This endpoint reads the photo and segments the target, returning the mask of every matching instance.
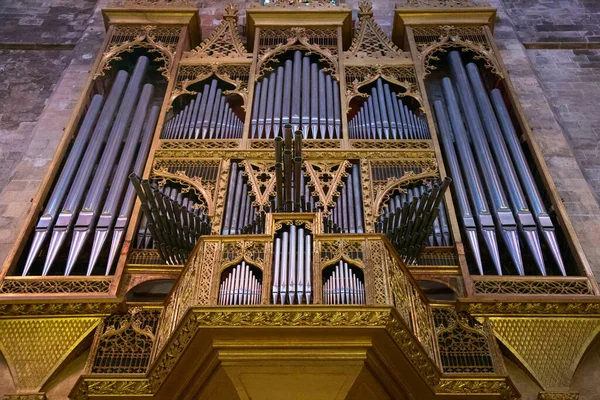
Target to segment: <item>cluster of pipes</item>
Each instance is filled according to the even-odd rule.
[[[292,125],[286,124],[283,129],[284,139],[279,136],[275,138],[275,164],[276,186],[276,209],[281,212],[299,212],[307,205],[302,201],[303,187],[305,196],[308,188],[304,181],[304,176],[302,166],[302,133],[298,130],[293,138],[292,135]]]
[[[347,262],[340,260],[333,270],[330,276],[323,282],[323,304],[365,304],[365,292],[363,283],[354,272],[352,267],[349,266]]]
[[[411,202],[405,201],[391,213],[390,207],[392,203],[392,198],[388,204],[388,213],[383,215],[378,224],[377,231],[385,234],[401,256],[406,264],[415,264],[418,258],[427,244],[429,244],[428,239],[432,234],[434,230],[434,223],[438,218],[442,204],[441,204],[444,194],[448,187],[451,179],[447,177],[443,180],[441,185],[434,185],[430,191],[426,191],[418,196],[412,196]],[[395,198],[393,202],[395,205]]]
[[[189,254],[196,244],[200,236],[210,234],[210,220],[199,207],[194,207],[194,202],[173,188],[163,188],[162,192],[156,185],[151,185],[147,179],[141,180],[136,174],[132,173],[130,179],[140,200],[145,224],[144,229],[147,229],[152,237],[154,246],[158,251],[162,260],[169,264],[178,265],[186,263]]]
[[[302,51],[298,50],[293,53],[293,60],[287,59],[283,66],[279,66],[255,85],[250,138],[255,139],[270,139],[278,137],[284,125],[291,124],[294,131],[301,130],[304,139],[341,139],[341,115],[339,82],[330,75],[321,69],[317,63],[311,61],[309,56],[303,56]]]
[[[218,79],[212,79],[209,86],[207,82],[203,87],[202,92],[197,93],[196,97],[178,113],[171,118],[165,125],[161,137],[163,139],[237,139],[242,137],[243,129],[243,121],[240,120],[230,106],[226,96],[222,94],[222,89],[217,88],[218,83]]]
[[[331,214],[323,217],[323,233],[364,233],[363,201],[362,200],[360,174],[358,164],[352,164],[352,169],[348,173],[346,180],[343,185],[339,190],[340,194],[336,200],[336,204],[331,211]]]
[[[221,283],[219,291],[218,302],[219,305],[247,305],[260,304],[261,300],[262,284],[255,274],[251,267],[243,260],[242,263],[235,266],[229,274]]]
[[[435,190],[435,186],[431,183],[427,184],[421,184],[399,190],[390,197],[384,211],[379,217],[375,227],[376,231],[384,233],[389,236],[400,222],[404,212],[408,212],[412,204],[425,194]],[[438,215],[434,220],[432,233],[428,238],[428,242],[429,246],[452,246],[453,244],[450,235],[444,203],[440,203],[438,207]]]
[[[108,96],[95,95],[92,100],[78,132],[56,185],[36,226],[32,244],[21,275],[26,276],[38,257],[47,236],[51,231],[51,237],[41,274],[45,276],[50,273],[53,265],[67,237],[73,231],[72,241],[63,275],[70,276],[89,235],[94,234],[86,275],[92,274],[109,234],[113,233],[106,267],[104,273],[108,275],[119,250],[133,206],[135,195],[133,188],[127,186],[127,176],[132,170],[140,175],[144,167],[159,113],[159,106],[151,106],[154,90],[151,84],[142,85],[149,62],[148,58],[143,56],[138,58],[131,77],[123,69],[117,73]]]
[[[520,145],[518,137],[500,91],[494,88],[488,95],[476,64],[470,62],[465,69],[459,51],[451,51],[449,57],[452,79],[446,77],[442,79],[443,100],[435,101],[434,107],[450,175],[454,178],[457,204],[462,222],[480,274],[485,274],[478,238],[481,234],[489,252],[496,274],[503,275],[498,241],[496,233],[498,228],[518,275],[525,275],[519,238],[519,232],[525,240],[540,274],[546,277],[547,273],[539,237],[539,232],[544,237],[560,274],[566,276],[565,266],[562,259],[554,226],[546,210]]]
[[[298,227],[294,225],[286,225],[277,234],[275,241],[273,272],[272,298],[273,304],[310,304],[312,292],[311,260],[312,252],[312,237],[310,233],[302,227]]]
[[[257,207],[253,205],[253,201],[250,195],[251,191],[251,187],[244,173],[244,169],[237,163],[233,162],[231,166],[226,202],[224,210],[224,217],[221,231],[223,235],[248,234],[260,234],[264,233],[266,216],[264,212],[257,213]]]
[[[388,83],[384,83],[383,78],[378,78],[375,85],[371,89],[371,95],[363,103],[358,113],[351,118],[348,123],[349,139],[390,139],[394,140],[415,139],[430,139],[430,134],[425,118],[415,115],[390,88]]]
[[[162,260],[169,264],[185,264],[188,256],[201,235],[209,235],[211,226],[209,219],[203,212],[201,207],[187,196],[185,196],[175,188],[164,186],[160,189],[155,185],[151,185],[147,179],[142,180],[133,172],[129,178],[140,199],[143,216],[138,231],[138,248],[153,248],[157,249]]]

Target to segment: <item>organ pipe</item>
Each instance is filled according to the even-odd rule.
[[[273,304],[310,304],[312,292],[312,277],[311,273],[312,257],[312,236],[307,230],[292,225],[286,226],[280,231],[275,239],[275,247],[273,265],[272,298]]]
[[[279,66],[272,72],[256,83],[254,95],[255,100],[253,105],[250,131],[252,139],[270,139],[278,136],[286,124],[291,125],[292,131],[301,131],[304,139],[341,139],[341,111],[339,95],[339,83],[329,74],[320,69],[317,63],[311,62],[310,57],[304,56],[299,49],[293,53],[292,58],[285,61],[283,66]]]
[[[262,285],[261,280],[250,266],[244,261],[235,266],[227,276],[221,282],[219,289],[218,305],[252,305],[261,303]]]
[[[350,139],[392,139],[396,140],[415,139],[423,140],[430,139],[430,134],[423,116],[415,115],[402,101],[398,96],[382,78],[378,78],[370,91],[369,96],[358,111],[348,122]]]
[[[205,83],[194,99],[175,115],[166,122],[161,135],[161,139],[236,139],[242,137],[243,129],[243,123],[233,111],[222,89],[218,88],[218,79],[212,79],[209,83]],[[253,111],[259,106],[255,100]],[[264,117],[262,123],[264,124]]]
[[[365,304],[365,298],[364,283],[355,273],[353,268],[347,262],[340,260],[327,278],[323,280],[323,298],[322,300],[324,304]]]

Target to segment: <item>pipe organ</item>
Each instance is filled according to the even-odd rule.
[[[358,112],[348,119],[349,138],[354,139],[390,139],[394,140],[411,139],[430,139],[429,129],[424,116],[415,114],[398,96],[382,78],[377,78],[376,85],[371,88],[369,96],[363,103]]]
[[[409,1],[396,9],[392,39],[376,23],[370,3],[361,0],[355,25],[351,8],[331,1],[285,1],[247,8],[246,44],[239,34],[237,6],[227,5],[220,25],[201,42],[198,9],[169,2],[103,9],[108,34],[54,161],[0,275],[0,349],[8,336],[26,348],[37,348],[2,324],[13,320],[26,325],[36,318],[72,350],[92,336],[89,365],[71,393],[71,398],[126,396],[209,398],[223,388],[226,398],[265,398],[287,397],[272,381],[284,375],[286,390],[297,390],[303,398],[337,398],[329,382],[313,384],[294,368],[344,375],[347,398],[361,398],[367,385],[376,398],[429,398],[479,395],[496,400],[517,398],[496,341],[506,341],[502,351],[518,351],[522,333],[540,329],[568,333],[588,344],[600,325],[596,322],[598,287],[529,128],[493,40],[494,9],[447,0],[432,8],[415,5],[437,0]],[[61,365],[68,353],[50,362],[34,353],[30,359],[10,358],[24,364],[12,372]],[[560,324],[584,314],[588,328]],[[30,387],[18,387],[19,394],[42,391],[42,378]],[[231,383],[230,379],[252,374],[257,384]],[[529,368],[537,368],[526,351],[516,356]],[[349,374],[340,357],[360,368]],[[539,385],[552,392],[556,387],[539,377]],[[49,367],[35,376],[59,376]],[[553,368],[541,368],[528,374],[536,377]],[[577,365],[578,347],[567,365]],[[545,346],[543,351],[558,352],[561,346]],[[564,353],[553,354],[547,360],[562,360]],[[436,294],[448,300],[436,303]]]

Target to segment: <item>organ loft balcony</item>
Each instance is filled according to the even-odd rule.
[[[304,398],[327,399],[428,399],[443,395],[448,398],[458,398],[466,392],[485,399],[501,399],[516,391],[507,377],[488,321],[480,322],[456,310],[452,303],[431,303],[411,275],[402,258],[385,235],[322,233],[322,213],[283,213],[267,213],[262,234],[249,234],[205,236],[200,239],[166,301],[154,337],[147,370],[134,384],[156,398],[241,399]],[[119,374],[131,370],[132,360],[116,351],[118,339],[125,332],[113,321],[113,329],[96,337],[88,375],[83,377],[78,388],[97,398],[109,398],[102,385],[133,384]],[[142,333],[149,324],[139,317],[145,312],[133,311],[125,318]]]

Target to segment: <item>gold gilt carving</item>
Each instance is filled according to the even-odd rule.
[[[587,279],[563,279],[559,278],[555,279],[544,279],[542,280],[537,277],[528,279],[479,279],[475,278],[473,282],[476,294],[496,294],[519,295],[594,295]]]
[[[389,284],[385,278],[391,275],[390,266],[391,259],[382,240],[368,240],[368,249],[369,261],[373,277],[373,300],[375,304],[393,304],[390,293]],[[406,307],[402,307],[398,298],[396,301],[396,309],[407,323],[410,324],[410,317],[408,313],[408,303],[405,303]],[[403,276],[403,274],[398,266],[399,273],[398,277]],[[393,286],[393,277],[392,284]]]
[[[373,188],[375,200],[374,199],[373,209],[377,211],[377,216],[383,213],[391,194],[397,189],[403,190],[403,187],[415,182],[425,182],[431,179],[439,178],[439,173],[436,168],[435,170],[424,170],[423,172],[417,173],[408,170],[402,177],[393,177],[389,178],[384,181],[373,181]]]
[[[276,184],[274,165],[272,162],[253,162],[245,159],[240,165],[243,167],[244,175],[248,177],[248,181],[250,184],[251,192],[254,196],[254,200],[252,204],[257,208],[257,212],[263,212],[267,208],[271,208],[271,197],[275,195],[275,182]]]
[[[404,91],[396,95],[399,97],[413,97],[422,107],[423,101],[416,80],[416,75],[413,66],[389,66],[377,64],[371,65],[345,65],[347,105],[349,111],[351,100],[357,97],[368,98],[369,94],[360,92],[360,88],[370,84],[381,78],[404,89]]]
[[[242,109],[245,109],[247,101],[248,91],[248,82],[250,70],[250,65],[240,64],[227,64],[212,62],[213,63],[198,65],[180,65],[178,70],[176,83],[171,93],[170,102],[171,106],[177,97],[185,94],[194,95],[199,92],[189,89],[190,86],[214,76],[233,86],[233,89],[223,91],[223,95],[228,96],[233,95],[237,95],[241,97],[243,101]]]
[[[409,150],[415,149],[424,150],[428,150],[433,148],[431,140],[413,140],[385,141],[363,140],[350,140],[350,144],[352,148],[361,149],[380,149],[384,150],[386,149]]]
[[[312,221],[304,220],[297,220],[284,219],[280,220],[276,220],[274,224],[274,232],[278,231],[283,228],[284,225],[289,225],[287,226],[295,225],[297,226],[304,225],[304,227],[314,233],[313,225]]]
[[[585,350],[596,335],[600,330],[600,319],[564,317],[560,318],[491,318],[494,331],[499,340],[513,353],[536,380],[545,390],[564,388],[568,388],[576,368]]]
[[[142,8],[152,8],[183,7],[187,7],[192,6],[191,0],[114,0],[109,2],[109,6],[113,7]]]
[[[496,361],[490,345],[495,338],[487,336],[484,326],[464,312],[458,312],[453,308],[433,308],[433,310],[437,340],[443,373],[464,373],[468,374],[491,373],[497,372],[495,368]]]
[[[389,60],[391,59],[396,60],[401,59],[410,60],[402,52],[386,35],[373,18],[372,2],[368,1],[359,1],[359,14],[358,12],[359,22],[358,27],[354,36],[349,50],[345,52],[346,59],[359,58],[368,58],[380,60],[382,59]]]
[[[213,272],[214,268],[216,268],[220,255],[220,243],[214,242],[206,242],[204,245],[201,264],[199,268],[198,287],[195,289],[197,294],[196,299],[189,303],[184,305],[191,307],[194,303],[198,305],[203,305],[205,306],[210,304],[210,297]]]
[[[256,66],[256,79],[263,77],[266,71],[273,71],[271,64],[278,63],[277,56],[288,51],[298,50],[302,50],[309,54],[315,54],[321,57],[318,60],[328,65],[321,69],[326,72],[330,73],[333,78],[339,80],[339,67],[336,53],[330,47],[322,47],[316,44],[311,43],[310,37],[307,29],[303,27],[294,27],[284,31],[288,34],[285,43],[281,43],[269,49],[263,54],[259,56]],[[260,30],[260,35],[262,40],[267,31]]]
[[[221,164],[218,178],[217,187],[217,192],[215,200],[215,212],[213,216],[211,221],[212,225],[211,230],[211,234],[219,234],[221,227],[221,223],[223,215],[225,200],[227,187],[227,181],[229,177],[229,173],[231,166],[231,160],[223,160],[219,163]]]
[[[100,319],[96,317],[62,318],[42,318],[10,319],[0,320],[0,349],[7,362],[16,386],[23,391],[27,390],[38,391],[46,381],[75,348],[99,323]]]
[[[317,197],[316,207],[321,208],[324,215],[330,215],[330,208],[335,207],[335,200],[340,194],[337,189],[343,186],[342,179],[348,176],[347,169],[351,168],[351,163],[345,160],[340,163],[336,162],[310,162],[306,161],[304,164],[306,170],[305,174],[309,179],[308,184],[312,191],[312,195]]]
[[[431,62],[440,60],[439,56],[435,53],[445,53],[451,48],[460,47],[463,52],[471,51],[476,54],[472,57],[476,60],[483,60],[485,64],[484,66],[499,77],[503,78],[502,70],[497,60],[493,50],[487,41],[483,27],[459,27],[447,26],[429,27],[417,27],[413,28],[414,35],[417,42],[417,46],[418,52],[417,56],[422,65],[425,76],[438,68]],[[434,39],[427,42],[422,42],[423,38]]]
[[[346,4],[338,4],[339,1],[331,0],[309,0],[311,1],[303,0],[270,0],[268,3],[264,4],[264,7],[283,8],[304,8],[308,7],[313,8],[347,8]],[[252,7],[262,7],[257,3],[252,3]]]
[[[192,150],[227,149],[234,149],[239,147],[239,140],[233,140],[222,139],[218,140],[160,140],[158,150],[181,150],[183,151]]]
[[[107,315],[116,311],[118,304],[110,302],[63,302],[41,303],[0,303],[0,317],[34,316],[67,315]]]
[[[0,294],[50,294],[85,293],[108,293],[112,278],[98,278],[60,279],[50,279],[44,278],[30,279],[21,277],[17,278],[7,277],[0,283]]]
[[[516,389],[507,378],[488,378],[484,379],[470,378],[442,378],[436,387],[434,392],[441,394],[460,394],[464,395],[479,394],[499,394],[502,400],[520,400],[521,397]]]
[[[125,52],[131,53],[137,48],[146,48],[151,53],[156,53],[157,57],[153,60],[163,64],[157,68],[167,80],[170,80],[170,70],[175,54],[176,47],[180,36],[181,28],[175,27],[160,27],[148,25],[146,26],[116,26],[107,50],[102,55],[100,63],[94,77],[104,76],[105,72],[111,69],[111,62],[122,60],[121,54]]]
[[[371,180],[369,161],[366,159],[360,159],[360,172],[362,189],[363,203],[363,208],[365,227],[365,233],[371,233],[375,232],[375,222],[376,218],[373,210]]]
[[[571,392],[540,392],[538,395],[537,400],[579,400],[579,393]]]
[[[155,159],[152,171],[152,177],[158,179],[158,185],[163,186],[169,181],[178,183],[182,185],[182,193],[186,193],[190,190],[194,191],[198,197],[199,202],[198,206],[206,213],[210,216],[215,215],[215,200],[217,189],[217,181],[219,174],[220,161],[214,159],[210,160],[168,159]]]
[[[560,302],[503,302],[496,301],[492,302],[476,302],[464,304],[462,307],[470,314],[476,316],[483,315],[488,316],[501,315],[518,316],[555,315],[600,315],[600,303],[596,302],[580,302],[576,301]]]
[[[265,242],[247,241],[240,240],[233,242],[227,242],[223,243],[223,246],[220,266],[221,270],[238,263],[244,260],[263,269],[265,265]]]
[[[46,393],[34,393],[30,394],[8,394],[3,397],[4,400],[46,400],[47,398],[45,394]]]
[[[364,268],[364,262],[363,240],[336,240],[334,241],[320,240],[320,268],[322,269],[328,266],[337,263],[341,258],[359,267]]]
[[[454,8],[477,7],[483,7],[489,4],[483,2],[475,3],[471,0],[406,0],[398,6],[401,8]]]
[[[101,326],[101,333],[97,339],[97,345],[91,370],[92,374],[113,374],[144,373],[149,363],[152,349],[155,339],[155,333],[160,312],[155,310],[143,310],[138,307],[133,307],[126,313],[117,313],[106,318]]]
[[[238,21],[238,8],[237,4],[229,4],[225,7],[222,21],[207,39],[194,49],[182,55],[184,59],[189,58],[199,59],[210,58],[238,58],[247,59],[252,56],[246,50],[240,38],[237,25]]]

